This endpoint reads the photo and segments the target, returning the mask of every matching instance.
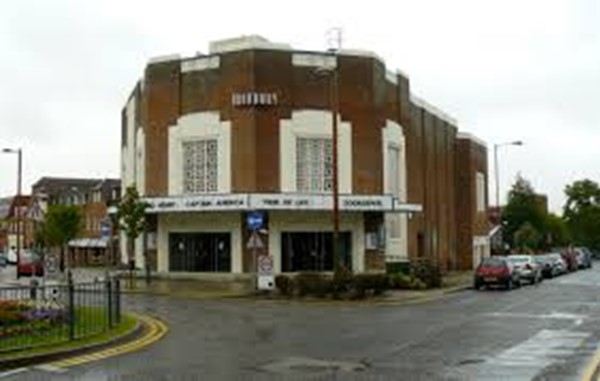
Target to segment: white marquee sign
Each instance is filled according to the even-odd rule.
[[[239,194],[217,195],[188,196],[149,198],[145,199],[150,205],[148,213],[184,212],[207,211],[233,211],[256,210],[303,210],[308,211],[331,210],[333,206],[333,197],[329,195],[299,194]],[[420,205],[407,204],[399,203],[392,195],[339,195],[339,208],[343,211],[353,211],[357,212],[366,211],[395,212],[418,212],[422,210]]]

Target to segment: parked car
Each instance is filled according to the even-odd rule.
[[[535,284],[540,282],[543,280],[541,268],[534,259],[534,256],[530,255],[522,255],[519,254],[515,255],[510,255],[507,257],[508,261],[512,263],[517,269],[520,273],[521,279],[526,280],[531,284]]]
[[[592,255],[590,251],[586,248],[584,247],[578,247],[574,249],[574,250],[576,254],[578,269],[588,269],[592,267]]]
[[[509,290],[515,287],[521,287],[521,280],[520,273],[511,262],[504,257],[492,256],[493,257],[484,258],[475,271],[474,278],[474,286],[475,290],[479,290],[483,286],[491,286],[493,285],[502,286]]]
[[[550,254],[540,254],[534,256],[534,261],[540,266],[543,278],[552,278],[556,275],[553,260],[550,256]]]
[[[562,255],[559,253],[554,252],[554,253],[547,254],[552,261],[554,271],[554,275],[553,276],[566,274],[568,270],[567,265],[567,264]]]
[[[32,251],[23,251],[19,262],[17,266],[17,277],[26,276],[36,276],[40,277],[44,275],[43,262],[41,256],[36,253]]]

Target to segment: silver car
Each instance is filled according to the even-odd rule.
[[[507,258],[517,269],[520,273],[522,280],[526,280],[531,284],[537,284],[543,280],[541,266],[537,263],[532,255],[523,255],[520,254],[516,255],[509,255]]]

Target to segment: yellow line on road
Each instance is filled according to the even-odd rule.
[[[595,381],[598,379],[593,377],[596,372],[597,369],[600,365],[600,349],[598,349],[594,354],[593,358],[590,361],[587,366],[583,375],[582,381]]]
[[[147,332],[141,337],[132,342],[126,343],[116,347],[110,348],[93,353],[79,356],[51,363],[49,365],[60,368],[70,367],[104,359],[111,357],[136,351],[148,346],[161,339],[168,332],[168,327],[160,320],[145,316],[137,316],[147,327]]]

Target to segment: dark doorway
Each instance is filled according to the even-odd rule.
[[[333,271],[333,232],[282,232],[282,245],[281,249],[282,257],[282,272],[288,272],[317,271]],[[340,250],[342,257],[342,264],[348,268],[352,267],[351,256],[352,251],[351,242],[351,232],[340,232],[339,236],[340,246]]]
[[[175,272],[231,272],[231,256],[230,233],[169,233],[169,270]]]

